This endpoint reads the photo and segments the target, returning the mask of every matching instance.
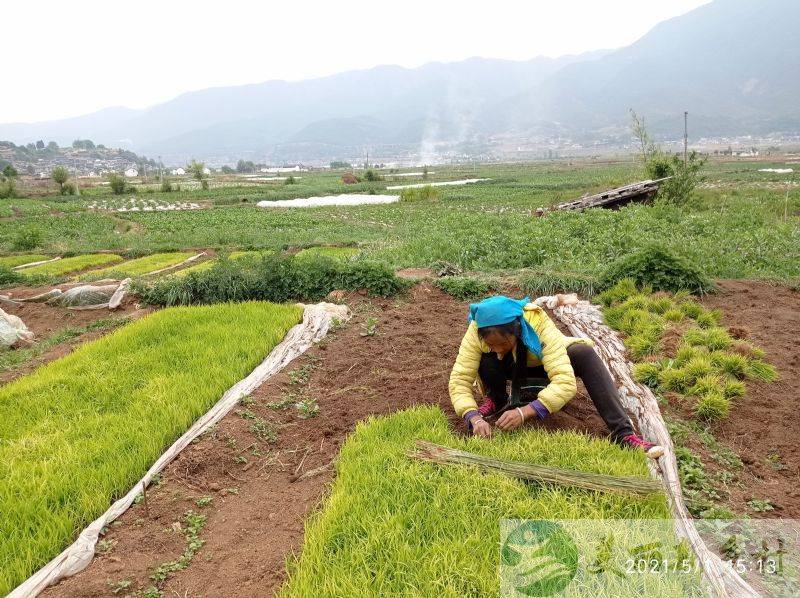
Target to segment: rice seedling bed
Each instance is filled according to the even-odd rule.
[[[122,262],[122,258],[117,254],[93,254],[71,257],[45,264],[24,269],[18,272],[27,277],[42,277],[55,278],[92,267]]]
[[[11,268],[30,263],[52,259],[51,256],[36,254],[28,254],[26,255],[17,255],[0,257],[0,267]]]
[[[0,521],[0,594],[5,594],[62,550],[83,526],[104,512],[111,502],[128,491],[158,456],[222,395],[225,390],[249,373],[300,319],[303,311],[297,306],[252,302],[245,303],[163,310],[124,327],[0,389],[0,502],[3,506]]]
[[[610,443],[569,432],[549,433],[537,429],[496,436],[491,442],[453,437],[443,413],[436,407],[418,407],[361,423],[342,448],[336,465],[337,479],[323,509],[308,521],[302,552],[289,566],[289,578],[281,590],[280,596],[368,596],[391,595],[440,596],[498,596],[500,555],[497,542],[501,519],[661,519],[670,517],[664,496],[660,493],[640,498],[549,485],[528,484],[496,474],[481,474],[469,466],[441,466],[410,459],[405,455],[419,438],[489,456],[607,474],[648,476],[644,455],[620,449]],[[663,586],[650,588],[654,596],[678,589],[665,581]]]
[[[171,274],[171,276],[182,277],[192,273],[201,272],[210,269],[220,261],[216,259],[210,259],[189,267],[178,270]],[[261,255],[261,252],[251,251],[234,251],[227,255],[228,259],[233,260],[239,259],[243,257],[253,257]]]
[[[134,277],[146,274],[181,263],[190,257],[195,254],[191,252],[172,252],[170,253],[159,253],[128,261],[120,265],[93,271],[81,278],[87,278],[98,279],[110,277]]]

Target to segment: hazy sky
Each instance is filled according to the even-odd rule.
[[[604,48],[618,48],[632,43],[659,22],[686,13],[710,0],[406,0],[392,3],[379,0],[306,1],[298,3],[230,0],[208,3],[179,0],[139,0],[135,2],[79,0],[11,1],[2,3],[3,83],[0,93],[0,122],[37,121],[75,116],[110,106],[141,108],[168,100],[183,92],[208,87],[255,83],[271,79],[299,80],[388,63],[414,67],[433,61],[455,61],[474,56],[522,60],[544,55],[552,57]]]

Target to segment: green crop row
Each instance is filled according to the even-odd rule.
[[[553,433],[532,429],[497,436],[490,441],[454,437],[443,413],[436,407],[419,407],[361,422],[342,448],[336,463],[336,482],[322,509],[308,521],[301,555],[289,563],[289,577],[279,593],[281,597],[308,596],[412,596],[428,597],[499,596],[500,552],[498,542],[501,519],[555,520],[560,519],[667,519],[671,517],[663,494],[640,498],[544,484],[526,483],[497,474],[483,474],[468,466],[443,466],[408,458],[416,438],[499,458],[607,474],[649,476],[643,453],[622,449],[609,442],[570,432]],[[679,575],[657,581],[641,595],[687,595],[697,591],[696,579]],[[602,582],[610,584],[601,595],[622,595],[617,590],[639,581],[618,579],[609,573]],[[580,555],[585,567],[591,564],[595,554]],[[606,521],[612,531],[617,525]]]
[[[85,274],[80,277],[82,280],[91,279],[96,280],[104,278],[117,278],[134,277],[147,274],[165,268],[179,264],[195,254],[190,252],[173,252],[169,253],[158,253],[131,260],[119,265],[92,271]]]
[[[51,256],[36,254],[28,254],[24,255],[15,255],[3,257],[0,257],[0,267],[11,268],[30,263],[52,259]]]
[[[121,262],[122,258],[119,255],[107,253],[108,254],[92,254],[70,257],[44,264],[24,269],[18,272],[27,277],[48,278],[58,278],[70,273],[97,266]]]
[[[1,388],[0,395],[0,595],[4,595],[71,543],[80,529],[105,511],[111,502],[125,494],[170,444],[219,399],[230,386],[247,375],[301,318],[302,311],[298,306],[261,303],[165,309],[120,329]]]

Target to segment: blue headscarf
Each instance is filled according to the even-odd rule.
[[[503,296],[495,296],[486,299],[476,304],[470,304],[470,314],[468,318],[470,322],[474,320],[479,328],[490,326],[497,326],[510,323],[517,319],[521,321],[521,338],[528,350],[542,358],[540,339],[535,331],[523,316],[523,308],[531,301],[527,298],[516,300]]]

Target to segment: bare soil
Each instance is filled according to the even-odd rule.
[[[737,481],[742,485],[732,484],[726,489],[730,494],[727,504],[738,513],[748,512],[753,517],[800,518],[800,442],[796,433],[800,428],[800,355],[797,344],[800,333],[800,293],[786,287],[752,281],[718,280],[720,290],[717,294],[704,298],[703,303],[706,307],[723,309],[723,323],[734,336],[742,336],[766,351],[766,360],[777,368],[781,379],[773,383],[747,382],[747,396],[736,404],[729,418],[713,426],[714,434],[721,443],[739,454],[744,464],[744,470]],[[769,500],[775,510],[759,513],[747,508],[746,502],[753,499]],[[703,458],[704,462],[714,471],[712,458]]]

